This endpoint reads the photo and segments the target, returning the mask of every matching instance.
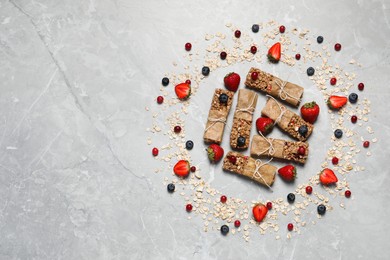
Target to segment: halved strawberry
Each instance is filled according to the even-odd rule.
[[[177,96],[180,100],[184,100],[188,99],[191,93],[191,86],[189,84],[185,83],[181,83],[175,86],[175,92]]]
[[[267,57],[268,57],[271,62],[278,62],[280,60],[281,56],[281,46],[280,42],[277,42],[269,49]]]
[[[255,220],[255,221],[260,222],[264,219],[268,211],[267,207],[264,205],[260,203],[259,203],[255,205],[252,210],[253,216]]]
[[[343,96],[339,96],[333,95],[328,98],[327,103],[329,107],[329,108],[334,109],[339,109],[344,106],[347,102],[348,101],[347,97]]]
[[[185,177],[189,174],[190,170],[190,163],[186,160],[179,160],[175,165],[173,169],[173,170],[175,174],[181,177]]]
[[[338,180],[337,176],[334,173],[331,169],[327,168],[323,169],[319,175],[320,182],[324,185],[330,185],[336,183]]]
[[[211,144],[206,150],[208,154],[208,157],[211,162],[217,162],[222,159],[223,155],[224,155],[224,151],[222,147],[217,144]]]

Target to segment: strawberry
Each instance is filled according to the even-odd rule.
[[[286,165],[278,170],[279,175],[285,180],[285,181],[290,182],[294,181],[295,178],[297,173],[296,171],[296,167],[292,165]]]
[[[270,61],[273,62],[277,63],[280,60],[281,56],[281,46],[280,42],[277,42],[269,49],[268,54],[267,56]]]
[[[260,203],[259,203],[255,205],[252,210],[253,216],[255,220],[255,221],[260,222],[264,219],[268,211],[267,207],[264,205]]]
[[[208,157],[211,162],[216,162],[220,161],[224,154],[224,151],[222,147],[217,144],[211,144],[206,150],[208,154]]]
[[[347,102],[347,97],[341,96],[337,96],[333,95],[328,98],[327,103],[329,107],[329,108],[334,109],[339,109],[344,106]]]
[[[228,74],[224,77],[224,83],[226,88],[231,91],[236,92],[238,88],[240,82],[240,78],[239,74],[235,73],[236,72],[232,72]]]
[[[303,119],[308,122],[312,124],[315,122],[319,114],[320,110],[319,106],[317,105],[315,101],[311,101],[313,102],[306,103],[301,107],[300,111]]]
[[[267,117],[261,117],[256,120],[256,127],[258,132],[261,132],[261,134],[266,135],[272,130],[274,125],[274,121],[271,119]]]
[[[175,165],[173,169],[174,173],[178,176],[182,177],[186,177],[189,174],[190,170],[190,163],[186,160],[179,160]]]
[[[319,175],[320,182],[324,185],[330,185],[336,183],[338,180],[337,176],[334,173],[331,169],[327,168],[323,169]]]
[[[175,92],[177,96],[180,100],[184,100],[188,99],[191,93],[191,88],[189,84],[185,83],[181,83],[175,86]]]

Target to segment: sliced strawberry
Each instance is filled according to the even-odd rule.
[[[217,144],[211,144],[207,149],[208,157],[211,162],[217,162],[221,160],[224,154],[224,151],[222,147]]]
[[[190,163],[186,160],[179,160],[175,165],[173,169],[173,170],[175,174],[181,177],[185,177],[189,174],[190,170]]]
[[[311,101],[313,102],[306,103],[301,107],[300,111],[303,119],[308,122],[313,124],[316,120],[319,114],[320,110],[319,106],[317,105],[315,101]]]
[[[267,207],[264,205],[260,203],[259,203],[255,205],[252,210],[253,216],[255,220],[255,221],[260,222],[264,219],[268,211]]]
[[[290,182],[294,181],[294,180],[296,176],[297,170],[296,172],[296,167],[292,165],[286,165],[278,170],[279,175],[286,181]]]
[[[331,169],[327,168],[324,168],[326,169],[322,170],[319,176],[320,182],[324,185],[330,185],[336,183],[338,180],[337,176],[334,173]]]
[[[268,53],[268,57],[271,62],[278,62],[280,60],[281,56],[281,46],[280,42],[276,42],[269,50]]]
[[[263,135],[267,135],[273,128],[274,124],[274,121],[271,119],[267,117],[261,117],[256,120],[256,125],[257,131],[262,133]]]
[[[347,97],[343,96],[337,96],[333,95],[329,97],[327,103],[329,107],[329,108],[334,109],[339,109],[344,106],[347,102],[348,101]]]
[[[191,93],[191,86],[189,84],[185,83],[181,83],[175,86],[175,92],[177,96],[180,100],[184,100],[188,99]]]

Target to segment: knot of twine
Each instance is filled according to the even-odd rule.
[[[255,109],[253,108],[255,107],[253,107],[256,96],[255,94],[252,99],[252,101],[250,105],[246,108],[239,108],[235,111],[238,112],[246,112],[252,115],[253,114]]]
[[[279,86],[279,96],[282,100],[286,100],[289,97],[299,102],[300,102],[300,99],[291,95],[284,90],[285,86],[287,85],[288,81],[283,81],[279,79],[275,79],[275,83]]]
[[[276,118],[275,123],[275,124],[278,123],[279,123],[279,122],[283,116],[286,111],[286,108],[285,107],[280,105],[278,101],[273,97],[269,95],[265,95],[268,96],[270,98],[271,98],[275,101],[278,106],[280,110],[280,115]]]
[[[255,162],[256,167],[255,171],[253,175],[253,177],[257,179],[261,179],[268,188],[272,191],[273,191],[271,187],[270,187],[262,176],[263,175],[259,172],[261,167],[267,164],[272,161],[272,157],[271,159],[264,163],[265,162],[263,162],[259,159],[258,158]]]
[[[211,122],[213,122],[204,130],[206,131],[210,129],[215,123],[220,122],[226,125],[226,118],[220,117],[222,118],[208,118],[208,121]]]

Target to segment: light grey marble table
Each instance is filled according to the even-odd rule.
[[[377,1],[281,1],[180,1],[70,0],[66,1],[50,0],[1,0],[0,8],[0,259],[389,259],[390,172],[388,164],[390,141],[389,107],[390,35],[390,1]],[[252,234],[249,243],[236,234],[224,237],[217,231],[203,232],[203,220],[195,214],[189,219],[179,194],[169,195],[163,182],[165,172],[154,173],[163,164],[151,156],[151,146],[163,144],[153,137],[153,144],[147,145],[148,131],[155,120],[145,107],[158,111],[155,101],[161,87],[161,79],[165,74],[183,68],[184,42],[201,43],[206,33],[229,33],[225,23],[231,23],[249,35],[251,24],[272,20],[283,24],[289,29],[293,27],[309,29],[311,38],[323,34],[326,43],[339,41],[344,45],[338,62],[345,65],[352,58],[363,64],[353,70],[366,85],[363,94],[372,101],[369,123],[378,141],[370,147],[373,156],[357,156],[367,170],[347,176],[354,196],[345,203],[345,209],[337,206],[315,225],[310,225],[287,240],[284,226],[287,220],[282,220],[280,239],[276,240],[274,234]],[[206,180],[224,193],[250,201],[267,197],[284,197],[291,188],[278,179],[272,195],[264,189],[231,175],[221,176],[220,169],[204,162],[199,165],[204,172],[214,173]],[[210,95],[225,74],[233,69],[245,75],[249,65],[235,64],[214,72],[194,98],[187,117],[194,125],[185,133],[194,139],[196,148],[202,147],[201,136],[209,107]],[[320,118],[312,147],[319,154],[310,158],[304,172],[313,172],[326,155],[327,145],[322,140],[332,135],[328,115],[325,111]],[[292,73],[290,77],[303,85],[310,84],[306,77]],[[318,91],[308,90],[307,97],[322,98]],[[194,149],[194,158],[202,158],[203,149]],[[283,64],[279,66],[287,73],[288,67]],[[302,182],[310,176],[302,175]]]

